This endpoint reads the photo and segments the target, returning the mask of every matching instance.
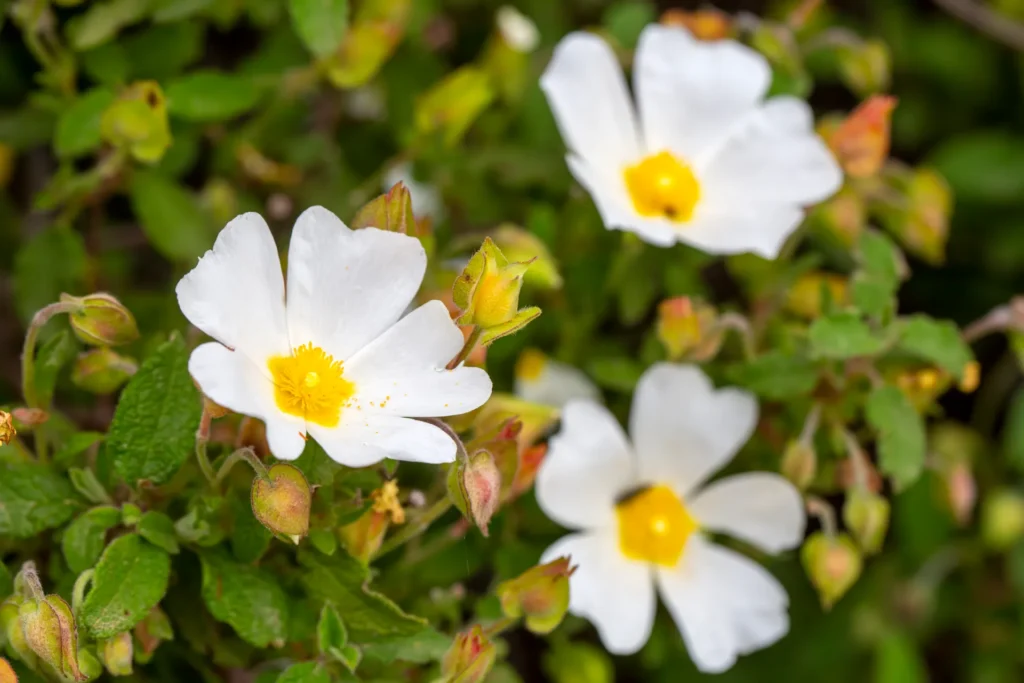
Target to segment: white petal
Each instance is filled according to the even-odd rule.
[[[561,556],[571,556],[571,564],[578,567],[570,578],[570,612],[587,619],[594,624],[606,649],[613,654],[627,655],[637,652],[648,640],[653,624],[656,606],[651,570],[648,565],[625,558],[619,550],[617,535],[611,531],[595,531],[568,535],[556,542],[543,553],[541,563],[551,561]]]
[[[732,203],[724,206],[699,205],[697,214],[691,222],[681,225],[676,233],[679,240],[711,254],[734,254],[751,252],[769,259],[774,259],[788,238],[799,226],[804,218],[804,211],[796,205],[752,206]]]
[[[622,71],[611,48],[600,38],[590,33],[576,32],[564,37],[555,49],[552,59],[540,80],[567,148],[597,168],[621,170],[641,156],[634,114]]]
[[[615,524],[614,510],[617,497],[632,488],[636,482],[630,447],[617,420],[604,406],[590,401],[573,401],[566,405],[562,413],[560,431],[550,439],[549,448],[537,474],[535,489],[539,505],[550,518],[569,528],[596,528]]]
[[[177,299],[184,315],[195,326],[228,347],[242,352],[269,378],[267,360],[274,356],[290,354],[285,314],[284,285],[277,249],[266,222],[257,213],[246,213],[231,220],[218,236],[212,249],[201,258],[197,266],[180,280],[176,288]]]
[[[420,286],[426,266],[426,255],[419,241],[413,237],[369,228],[351,231],[333,213],[321,207],[311,207],[302,213],[297,220],[290,243],[287,273],[287,313],[289,334],[293,348],[311,341],[339,360],[346,360],[396,322],[412,300]]]
[[[350,467],[361,467],[373,464],[387,457],[399,460],[429,463],[451,462],[455,459],[456,447],[451,438],[441,429],[422,421],[389,415],[368,415],[344,409],[341,422],[335,429],[309,423],[309,432],[323,448],[331,459]]]
[[[803,100],[790,96],[777,96],[766,101],[761,108],[762,114],[767,118],[770,125],[778,130],[793,134],[802,134],[814,129],[814,119],[813,112],[809,104]]]
[[[368,414],[381,413],[411,417],[431,417],[463,414],[482,405],[490,396],[492,384],[486,372],[479,368],[461,366],[452,370],[444,369],[463,346],[464,338],[442,302],[433,300],[415,309],[355,355],[344,366],[344,377],[355,384],[355,395],[346,410],[358,409]]]
[[[539,375],[533,378],[515,377],[515,393],[525,401],[557,407],[561,407],[573,400],[599,401],[601,397],[600,391],[584,372],[571,365],[546,358],[543,361],[543,367]]]
[[[658,568],[657,575],[659,590],[684,639],[691,657],[701,672],[719,673],[731,667],[739,656],[773,644],[789,631],[788,598],[779,582],[760,565],[737,553],[709,542],[695,534],[688,541],[679,565],[672,569]]]
[[[734,41],[705,42],[694,40],[685,29],[651,24],[641,34],[635,58],[634,79],[644,138],[648,154],[667,149],[690,163],[697,163],[727,135],[733,126],[761,102],[770,85],[771,71],[766,59],[755,51]]]
[[[192,353],[189,360],[189,371],[206,396],[218,404],[235,412],[264,420],[270,449],[277,459],[292,460],[300,456],[305,446],[305,420],[281,412],[276,407],[273,395],[273,384],[249,358],[237,351],[231,351],[219,343],[207,343],[199,346]]]
[[[623,230],[637,234],[644,241],[657,246],[672,246],[679,238],[674,227],[666,221],[647,219],[636,212],[627,193],[623,176],[620,170],[607,171],[593,166],[579,157],[572,155],[567,155],[567,162],[571,172],[577,180],[590,194],[598,209],[606,228]]]
[[[701,184],[701,202],[710,212],[722,212],[726,207],[759,205],[776,206],[783,205],[808,206],[828,198],[838,190],[842,182],[842,173],[834,156],[810,125],[796,129],[799,115],[794,112],[792,102],[779,104],[769,104],[749,114],[698,172]]]
[[[753,472],[733,476],[714,482],[687,501],[687,508],[703,529],[727,533],[750,543],[767,552],[774,553],[797,546],[803,538],[806,521],[800,493],[789,481],[776,474],[761,472]]]
[[[716,390],[709,379],[697,366],[659,363],[647,370],[638,382],[630,417],[630,432],[636,451],[640,477],[645,482],[671,484],[684,496],[729,461],[750,436],[756,424],[758,409],[756,400],[749,393],[732,388]]]

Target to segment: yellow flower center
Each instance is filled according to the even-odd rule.
[[[274,382],[275,401],[279,409],[284,413],[304,418],[308,422],[327,427],[336,427],[340,419],[341,409],[354,393],[354,385],[343,378],[343,365],[341,361],[336,361],[321,348],[308,343],[295,350],[291,356],[272,357],[267,363]]]
[[[626,557],[669,567],[675,566],[682,554],[688,538],[698,527],[697,522],[692,518],[679,497],[668,486],[658,485],[646,489],[617,504],[616,511],[618,519],[620,549]]]
[[[635,165],[625,169],[624,173],[625,183],[635,209],[643,217],[663,217],[676,222],[685,222],[691,219],[695,207],[700,197],[700,184],[689,166],[665,150],[646,158]]]

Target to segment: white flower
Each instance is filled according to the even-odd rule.
[[[503,6],[497,11],[496,22],[501,36],[511,47],[520,52],[526,53],[531,52],[537,47],[540,38],[538,30],[534,22],[515,8],[511,6]]]
[[[785,240],[803,220],[802,207],[829,198],[843,181],[840,168],[822,140],[814,133],[812,112],[805,102],[788,96],[763,101],[771,80],[771,69],[762,55],[734,41],[699,42],[683,29],[652,24],[643,30],[634,59],[634,85],[638,115],[634,111],[620,67],[609,45],[593,34],[576,32],[560,42],[541,82],[569,151],[567,162],[574,176],[591,194],[607,228],[630,230],[652,245],[669,246],[680,240],[712,254],[751,252],[774,259]]]
[[[255,212],[232,219],[220,234],[213,247],[179,283],[176,290],[180,308],[191,323],[217,340],[197,347],[190,357],[189,371],[208,398],[231,410],[264,420],[270,449],[277,458],[289,460],[300,456],[308,435],[314,437],[332,459],[350,466],[366,466],[387,457],[436,463],[454,460],[455,444],[440,428],[410,418],[455,415],[480,407],[491,394],[491,382],[484,370],[464,367],[444,369],[463,346],[463,336],[441,301],[431,301],[401,317],[421,285],[427,259],[418,239],[372,228],[353,231],[328,210],[313,206],[298,217],[289,248],[286,288],[275,243],[266,222]]]
[[[528,402],[560,408],[570,401],[581,399],[600,401],[601,395],[599,390],[586,374],[574,366],[551,359],[537,349],[528,348],[521,353],[516,363],[514,388],[517,396]]]
[[[725,532],[770,553],[797,546],[804,534],[805,518],[799,492],[778,474],[746,473],[701,485],[732,458],[753,432],[757,419],[757,403],[751,395],[733,388],[716,390],[698,367],[663,363],[650,368],[638,382],[630,419],[631,446],[617,421],[602,405],[584,401],[569,403],[563,411],[561,432],[553,438],[536,480],[536,498],[547,515],[565,526],[581,530],[559,540],[544,552],[543,562],[568,554],[578,569],[570,579],[570,612],[593,621],[608,651],[619,654],[635,653],[648,640],[655,615],[655,586],[666,603],[698,668],[707,672],[725,671],[741,655],[774,643],[788,631],[787,594],[769,572],[742,555],[709,541],[705,532]]]
[[[408,162],[402,162],[393,165],[386,170],[382,186],[385,193],[399,182],[403,182],[409,191],[411,198],[414,214],[417,218],[428,217],[436,224],[443,219],[445,214],[443,202],[437,189],[432,184],[418,182],[414,177],[412,164]]]

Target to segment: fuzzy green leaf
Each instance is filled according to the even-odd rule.
[[[148,615],[164,596],[167,590],[170,571],[170,557],[165,551],[147,542],[137,534],[129,534],[115,539],[105,550],[96,567],[91,589],[82,604],[79,617],[94,638],[100,639],[112,637],[131,628]]]
[[[106,88],[96,88],[84,94],[63,111],[58,121],[53,143],[56,154],[61,157],[77,157],[98,149],[102,143],[100,123],[103,113],[115,100],[115,92]]]
[[[129,194],[133,210],[138,217],[143,231],[148,239],[159,252],[171,260],[192,262],[204,253],[211,243],[211,235],[206,217],[193,194],[174,181],[154,171],[137,170],[132,175],[129,190]]]
[[[51,528],[59,526],[70,518],[78,505],[73,488],[67,480],[46,466],[33,463],[0,462],[0,537],[29,538]]]
[[[316,56],[323,57],[335,52],[344,39],[348,24],[348,0],[291,0],[288,4],[291,18],[296,32],[307,48]]]
[[[886,385],[872,390],[866,406],[866,418],[877,433],[879,464],[883,473],[891,477],[897,490],[903,490],[918,479],[924,468],[926,452],[926,435],[923,420],[904,393],[894,386]]]
[[[902,321],[902,326],[899,343],[901,349],[934,363],[957,378],[961,377],[966,366],[974,357],[968,345],[964,342],[956,325],[949,321],[935,320],[923,315],[916,315]]]
[[[294,664],[284,671],[277,679],[276,683],[330,683],[331,679],[327,670],[316,662],[303,662]]]
[[[288,616],[288,597],[274,576],[262,569],[237,563],[222,552],[212,551],[201,555],[203,576],[202,583],[202,596],[210,612],[215,618],[232,626],[242,639],[257,647],[282,646],[287,636]]]
[[[188,372],[188,351],[180,337],[175,336],[158,348],[144,363],[123,391],[112,422],[105,449],[118,475],[132,486],[143,480],[160,483],[169,479],[192,454],[195,436],[202,410],[200,398]]]
[[[172,116],[200,122],[225,121],[236,117],[252,109],[260,98],[260,92],[255,83],[247,77],[208,70],[193,72],[168,83],[166,90],[169,111]]]
[[[160,511],[149,511],[143,514],[137,525],[138,533],[149,542],[163,549],[171,554],[176,554],[180,551],[175,533],[174,524],[170,517]]]
[[[815,320],[809,330],[809,339],[813,353],[819,357],[833,359],[843,359],[874,354],[882,350],[884,343],[871,329],[868,325],[855,314],[848,312],[840,312]]]
[[[807,395],[814,389],[818,380],[818,369],[812,361],[780,351],[772,351],[756,358],[745,364],[733,367],[729,373],[730,380],[749,389],[760,396],[774,400],[782,400]]]
[[[72,522],[64,531],[62,541],[62,551],[69,567],[76,575],[92,567],[100,557],[104,548],[107,531],[120,523],[121,512],[113,506],[99,506],[86,511]]]

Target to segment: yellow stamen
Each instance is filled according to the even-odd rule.
[[[647,489],[618,504],[616,510],[619,526],[619,539],[621,552],[629,558],[669,567],[676,566],[681,556],[689,536],[698,529],[698,524],[691,516],[678,496],[668,486],[658,485]]]
[[[676,222],[685,222],[690,220],[701,193],[699,183],[690,167],[667,151],[663,151],[646,158],[635,165],[625,169],[624,174],[626,186],[636,211],[641,215],[647,217],[663,217]]]
[[[343,363],[335,360],[320,348],[310,343],[301,346],[290,356],[273,357],[267,362],[274,384],[275,401],[279,409],[284,413],[301,417],[310,422],[327,427],[336,427],[340,419],[341,409],[352,396],[355,389],[354,385],[343,378]]]

